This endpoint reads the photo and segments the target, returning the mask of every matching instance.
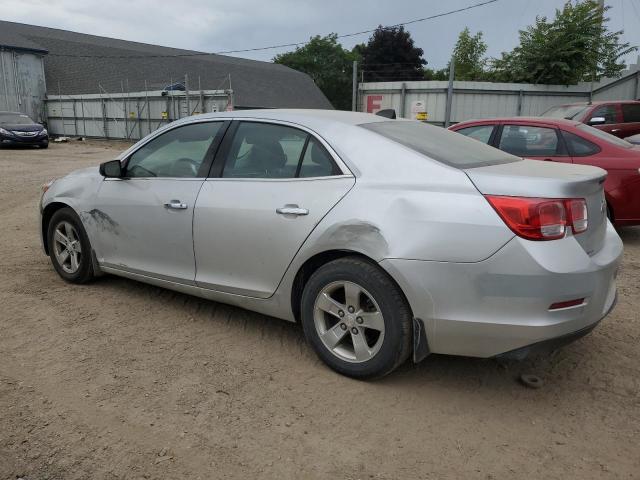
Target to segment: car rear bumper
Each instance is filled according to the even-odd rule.
[[[591,329],[612,310],[616,297],[615,279],[622,252],[622,242],[612,226],[608,223],[603,247],[594,255],[588,256],[573,236],[551,242],[534,242],[515,237],[488,259],[474,263],[428,262],[416,260],[386,259],[380,263],[400,284],[412,308],[414,316],[423,320],[430,352],[480,357],[492,357],[553,339],[570,338],[579,332]],[[553,303],[579,299],[585,299],[581,305],[553,310],[548,309]]]

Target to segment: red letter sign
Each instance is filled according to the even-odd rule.
[[[367,108],[366,112],[369,113],[374,113],[382,108],[380,102],[382,101],[383,97],[382,95],[370,95],[368,96],[367,97]]]

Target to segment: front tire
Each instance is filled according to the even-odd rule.
[[[78,216],[72,209],[67,207],[59,210],[54,213],[48,225],[47,235],[50,258],[57,273],[66,281],[79,284],[88,282],[94,278],[91,246],[87,235]]]
[[[391,372],[406,360],[410,354],[412,315],[409,306],[400,289],[386,273],[373,263],[357,257],[345,257],[330,262],[319,268],[311,277],[304,288],[301,304],[302,325],[307,340],[321,359],[331,368],[344,375],[361,379],[381,377]]]

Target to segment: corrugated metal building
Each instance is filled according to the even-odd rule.
[[[19,35],[9,33],[0,26],[0,110],[23,112],[40,121],[44,120],[44,100],[46,92],[44,65],[44,56],[47,50],[26,38]]]
[[[452,86],[450,120],[453,123],[474,119],[508,116],[539,115],[552,106],[568,103],[608,100],[629,100],[640,99],[640,63],[632,64],[618,79],[603,79],[592,86],[589,82],[569,86],[461,81],[454,81]],[[382,109],[394,109],[400,117],[425,120],[438,124],[445,123],[447,115],[448,81],[408,81],[406,82],[368,82],[359,84],[358,111],[374,113]]]
[[[309,76],[284,66],[271,63],[146,44],[12,22],[0,21],[0,44],[5,71],[2,75],[7,85],[0,83],[0,89],[3,93],[0,109],[19,110],[41,119],[42,101],[45,92],[50,95],[106,94],[159,90],[188,76],[190,88],[201,90],[229,89],[233,91],[234,108],[332,108],[331,104]],[[31,99],[32,107],[26,108],[25,99]],[[19,79],[15,87],[12,78]]]

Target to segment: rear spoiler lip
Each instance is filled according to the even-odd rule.
[[[570,164],[560,164],[535,160],[523,160],[525,161],[463,170],[479,192],[483,194],[551,198],[565,198],[584,197],[596,193],[602,189],[607,175],[606,171],[598,167]]]

